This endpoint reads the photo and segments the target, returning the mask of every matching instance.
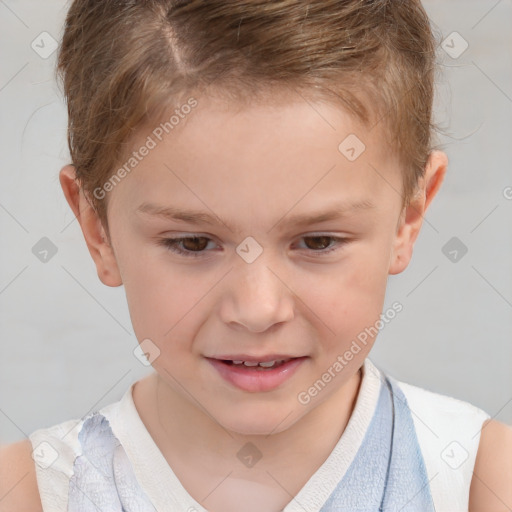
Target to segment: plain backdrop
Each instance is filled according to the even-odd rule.
[[[1,229],[0,276],[1,346],[0,369],[0,441],[4,443],[24,439],[34,430],[87,414],[119,399],[132,382],[151,372],[132,354],[137,344],[130,321],[123,287],[111,288],[101,284],[79,228],[57,181],[60,168],[70,162],[66,139],[66,107],[54,78],[55,54],[40,55],[51,50],[51,38],[59,41],[68,4],[57,0],[1,0],[0,5],[0,138],[1,150],[0,223]],[[409,267],[401,274],[390,277],[384,309],[399,300],[404,310],[382,329],[370,357],[374,363],[399,380],[471,402],[499,420],[512,423],[512,63],[511,0],[430,0],[423,2],[444,43],[438,49],[440,66],[436,102],[436,120],[442,131],[438,141],[451,160],[443,187],[428,211]],[[50,250],[46,263],[36,257],[41,244]]]

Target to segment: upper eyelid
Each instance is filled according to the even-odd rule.
[[[177,234],[164,235],[162,238],[177,239],[202,238],[207,238],[211,240],[215,240],[218,238],[213,235],[204,233],[181,233]],[[308,232],[297,235],[298,238],[326,236],[336,237],[341,238],[347,238],[351,235],[345,234],[333,233],[325,231],[320,231],[316,232]]]

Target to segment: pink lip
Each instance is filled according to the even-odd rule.
[[[282,365],[275,368],[267,369],[255,369],[255,367],[242,367],[230,365],[221,361],[220,359],[206,358],[226,381],[243,390],[250,392],[258,392],[269,391],[277,387],[292,376],[298,368],[307,357],[297,357],[289,360]]]

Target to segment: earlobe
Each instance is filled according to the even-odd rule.
[[[445,176],[448,162],[446,154],[437,150],[430,153],[425,169],[425,173],[423,177],[419,182],[416,194],[411,200],[408,206],[403,209],[401,213],[391,253],[389,269],[388,273],[392,275],[400,273],[407,268],[413,253],[413,247],[418,235],[423,222],[424,215],[428,207],[440,188]]]
[[[122,285],[122,281],[117,262],[112,246],[108,243],[106,233],[99,217],[87,199],[76,177],[75,167],[72,165],[67,165],[61,169],[59,176],[59,180],[66,199],[80,225],[86,243],[89,251],[96,265],[98,276],[103,283],[108,286],[115,287]]]

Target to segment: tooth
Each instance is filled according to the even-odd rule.
[[[243,360],[237,361],[233,360],[232,363],[235,364],[242,364],[244,361]]]
[[[269,367],[274,366],[275,362],[276,363],[275,359],[274,361],[264,362],[260,362],[259,365],[263,367]]]
[[[259,363],[257,362],[252,362],[244,361],[244,365],[252,367],[257,366],[258,366]]]

